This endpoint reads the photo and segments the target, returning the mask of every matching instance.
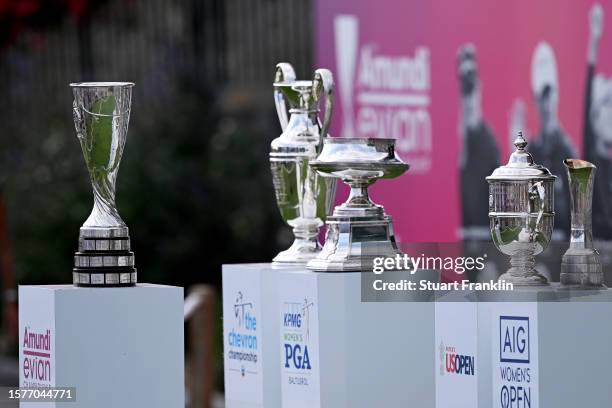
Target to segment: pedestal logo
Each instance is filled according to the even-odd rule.
[[[47,387],[51,386],[53,381],[52,374],[54,372],[52,358],[52,333],[51,329],[41,330],[32,329],[29,325],[26,325],[23,335],[22,352],[22,372],[23,382],[22,386],[27,387]]]
[[[234,325],[229,332],[227,340],[228,348],[228,359],[238,361],[240,364],[239,370],[242,377],[248,374],[257,374],[258,348],[257,323],[257,319],[254,313],[254,304],[246,299],[242,291],[238,291],[233,307],[234,317]]]
[[[318,298],[317,281],[319,274],[314,273],[302,274],[285,273],[281,275],[279,291],[281,297],[279,301],[280,309],[280,357],[281,379],[282,405],[294,408],[319,408],[321,403],[320,388],[320,368],[319,345]]]
[[[264,396],[263,383],[264,379],[263,360],[263,347],[262,328],[266,325],[262,322],[261,279],[259,273],[250,269],[233,269],[230,273],[223,271],[223,327],[225,390],[227,401],[238,401],[256,406],[261,406]]]
[[[493,350],[493,406],[500,408],[538,408],[539,402],[537,328],[537,306],[529,303],[515,303],[494,305],[493,322]]]

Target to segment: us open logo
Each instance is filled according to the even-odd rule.
[[[499,334],[500,344],[500,362],[530,364],[530,347],[529,324],[529,317],[515,316],[500,316]]]
[[[459,354],[455,346],[445,346],[442,341],[439,347],[440,359],[440,375],[445,375],[445,373],[471,376],[475,375],[475,356]]]

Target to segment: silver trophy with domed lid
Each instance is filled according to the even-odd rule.
[[[79,240],[79,250],[75,255],[73,274],[73,283],[78,286],[110,287],[117,286],[132,286],[136,284],[137,278],[133,253],[130,249],[130,241],[128,228],[118,213],[115,202],[115,188],[119,166],[127,137],[130,114],[133,82],[88,82],[70,84],[73,94],[73,114],[77,137],[80,143],[93,188],[94,204],[90,215],[80,229]]]
[[[491,235],[494,243],[500,252],[510,256],[511,268],[498,279],[519,286],[545,286],[549,284],[548,279],[535,269],[535,256],[544,251],[548,246],[553,232],[554,216],[554,184],[556,177],[546,168],[535,163],[534,159],[526,149],[527,143],[520,131],[514,142],[516,149],[511,155],[507,164],[496,169],[486,179],[489,184],[489,214]]]

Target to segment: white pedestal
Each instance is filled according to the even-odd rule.
[[[451,293],[444,297],[445,300],[435,304],[435,341],[436,349],[433,357],[435,368],[436,408],[453,408],[458,407],[473,408],[478,407],[478,385],[481,374],[478,368],[478,338],[476,334],[478,325],[477,310],[477,304],[465,301],[461,295]]]
[[[81,288],[65,285],[19,287],[19,323],[20,329],[19,366],[21,387],[76,387],[76,402],[40,403],[21,403],[22,407],[86,407],[90,408],[127,407],[184,407],[183,288],[167,286],[140,284],[129,288]]]
[[[279,302],[281,306],[281,347],[280,354],[282,407],[407,407],[411,406],[432,407],[435,401],[434,366],[432,359],[434,352],[434,303],[365,303],[361,301],[361,273],[322,273],[301,271],[282,273],[280,277]],[[287,355],[287,346],[299,345],[303,351],[308,343],[312,370],[298,369],[295,361]],[[291,305],[297,305],[297,311],[301,313],[302,325],[298,328],[285,323],[284,314],[292,311]],[[285,334],[297,333],[309,341],[297,341],[285,340]],[[309,318],[304,315],[305,306],[309,306]]]
[[[557,302],[478,303],[478,354],[480,358],[479,393],[479,407],[532,407],[603,407],[612,406],[612,383],[610,379],[608,351],[612,342],[612,290],[574,292],[571,300],[567,299],[568,292],[557,289],[558,284],[553,284],[553,289],[542,291],[536,298],[556,296]]]
[[[320,273],[297,268],[274,270],[267,264],[251,265],[225,265],[223,271],[226,402],[228,407],[339,407],[374,407],[471,408],[612,407],[612,394],[607,355],[612,339],[612,291],[573,293],[570,300],[567,292],[553,288],[542,291],[521,291],[513,295],[523,301],[469,303],[465,298],[479,298],[475,293],[449,293],[436,302],[410,302],[409,295],[398,293],[393,303],[361,302],[361,277],[359,273]],[[229,351],[235,356],[257,354],[257,362],[229,359]],[[502,371],[514,377],[508,380],[501,376]],[[502,392],[507,392],[507,401],[502,401]],[[505,333],[509,333],[509,343],[505,343]],[[231,332],[233,345],[229,344]]]
[[[223,272],[225,372],[226,406],[231,407],[310,407],[399,407],[410,406],[433,407],[435,403],[434,365],[434,303],[361,303],[361,277],[359,273],[325,273],[309,271],[303,268],[274,269],[268,264],[251,265],[224,265]],[[257,353],[257,362],[236,360],[237,355],[245,357]],[[247,342],[240,349],[235,340],[239,338]],[[245,316],[248,309],[250,320]],[[243,297],[238,301],[239,291]]]
[[[224,358],[225,396],[226,408],[252,408],[256,407],[275,408],[280,407],[280,373],[277,360],[279,346],[278,327],[277,282],[278,270],[271,269],[270,264],[242,264],[238,265],[223,265],[223,336]]]

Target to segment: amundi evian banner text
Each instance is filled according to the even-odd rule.
[[[610,151],[612,144],[612,77],[612,12],[612,3],[541,1],[518,0],[509,2],[430,0],[397,1],[389,0],[316,0],[316,66],[333,69],[336,81],[335,108],[331,131],[334,137],[395,137],[397,153],[412,167],[402,178],[379,182],[370,189],[373,200],[382,203],[393,217],[397,238],[405,242],[453,241],[463,239],[488,239],[488,186],[484,178],[498,166],[507,162],[516,132],[523,130],[536,161],[548,167],[558,178],[555,191],[555,238],[564,239],[569,231],[569,195],[562,160],[567,157],[585,158],[598,166],[598,184],[595,188],[594,225],[612,215],[612,162]],[[606,226],[602,225],[598,238],[610,239],[605,234]],[[337,200],[344,201],[345,191],[340,189]]]

